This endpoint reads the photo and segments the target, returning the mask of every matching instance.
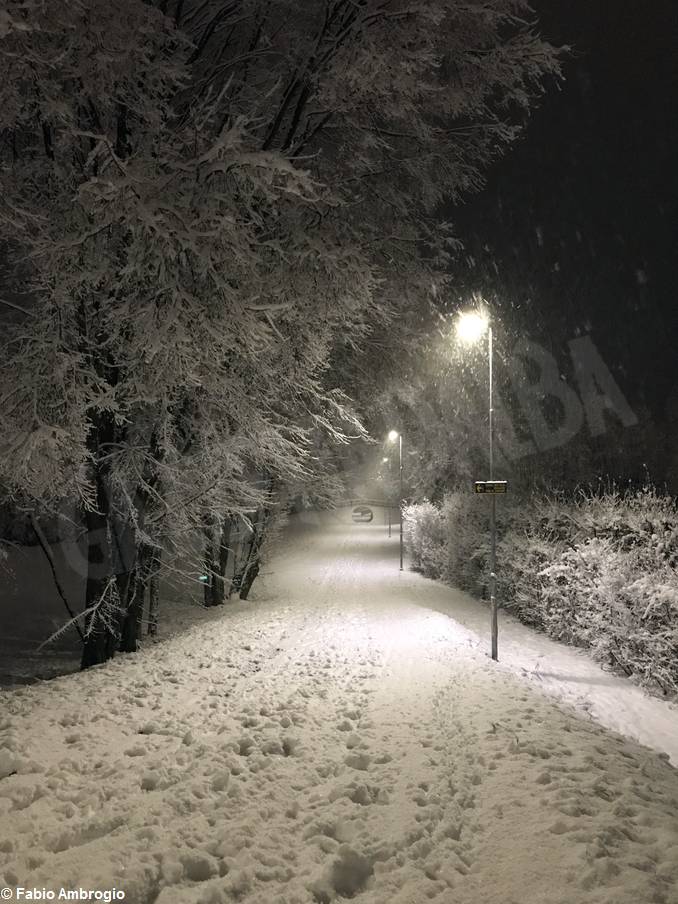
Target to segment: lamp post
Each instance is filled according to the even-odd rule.
[[[489,391],[489,459],[490,481],[494,481],[494,434],[493,379],[493,330],[489,319],[483,314],[479,312],[469,312],[460,316],[457,325],[457,334],[462,341],[470,344],[478,341],[487,330],[488,337]],[[490,593],[491,615],[491,659],[498,661],[498,623],[496,593],[496,496],[492,493],[491,498],[490,523]]]
[[[389,441],[394,442],[398,439],[399,459],[399,529],[400,551],[400,571],[403,571],[403,483],[402,438],[402,434],[392,429],[388,435]]]
[[[388,536],[390,539],[392,535],[391,514],[391,500],[390,495],[387,488],[386,494],[387,500],[388,531]],[[382,458],[382,464],[389,464],[391,460],[387,457]]]

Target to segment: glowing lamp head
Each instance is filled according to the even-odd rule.
[[[388,435],[388,440],[392,442],[394,442],[399,438],[399,434],[396,430],[391,430]]]
[[[389,458],[388,457],[384,457],[381,462],[385,464],[389,462]]]
[[[472,344],[478,341],[488,329],[489,323],[488,318],[477,312],[469,312],[459,316],[457,323],[457,336],[464,342],[468,344]]]

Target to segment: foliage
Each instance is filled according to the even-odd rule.
[[[502,500],[500,506],[498,558],[498,600],[522,621],[540,629],[556,639],[590,649],[597,660],[633,676],[645,684],[668,694],[678,693],[678,667],[675,660],[678,641],[678,517],[674,500],[650,487],[626,493],[613,489],[598,494],[585,490],[574,496],[528,497],[516,502]],[[407,510],[410,522],[406,536],[415,566],[431,577],[438,577],[484,596],[488,545],[486,514],[472,494],[460,490],[447,494],[441,506],[412,506]],[[436,555],[426,560],[421,550],[435,549]],[[441,525],[446,516],[448,529],[441,536]]]
[[[398,307],[421,302],[443,277],[453,243],[450,226],[433,218],[440,203],[479,186],[484,168],[515,138],[546,76],[558,74],[557,54],[526,24],[524,0],[412,3],[401,0],[330,0],[308,4],[292,0],[163,0],[157,4],[128,0],[113,6],[101,0],[10,0],[0,19],[0,242],[10,251],[15,293],[26,300],[4,335],[0,403],[0,480],[15,494],[45,503],[71,496],[80,501],[88,529],[91,579],[96,559],[114,564],[126,542],[134,547],[130,563],[114,584],[122,606],[142,548],[169,549],[213,520],[272,507],[272,487],[324,484],[327,497],[336,492],[331,466],[313,448],[329,438],[335,445],[363,432],[346,393],[356,378],[332,363],[353,360],[375,324],[387,322]],[[87,609],[100,621],[98,603],[111,595],[111,573],[88,580]]]
[[[427,500],[423,502],[406,506],[403,513],[403,527],[404,539],[411,557],[412,568],[430,578],[439,578],[443,576],[447,554],[447,533],[444,515],[441,510]]]

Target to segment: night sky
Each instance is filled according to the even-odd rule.
[[[678,392],[675,352],[677,341],[675,247],[678,234],[678,67],[678,10],[674,0],[542,0],[535,0],[542,32],[552,43],[572,45],[561,88],[549,90],[523,138],[491,173],[486,190],[455,213],[456,224],[473,260],[468,266],[468,285],[497,296],[507,321],[526,326],[534,339],[550,342],[556,354],[579,332],[590,332],[631,402],[646,405],[654,418],[663,420],[670,397]]]

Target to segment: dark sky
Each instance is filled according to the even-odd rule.
[[[475,261],[469,272],[469,282],[499,297],[507,318],[528,323],[534,338],[547,337],[566,354],[566,342],[580,331],[591,332],[607,362],[635,403],[645,402],[656,417],[661,418],[672,389],[678,387],[675,367],[678,338],[678,283],[676,243],[678,238],[678,3],[668,0],[535,0],[543,34],[554,43],[571,45],[574,50],[565,64],[566,80],[560,89],[550,90],[530,124],[527,135],[492,172],[487,189],[456,214],[459,231]]]

